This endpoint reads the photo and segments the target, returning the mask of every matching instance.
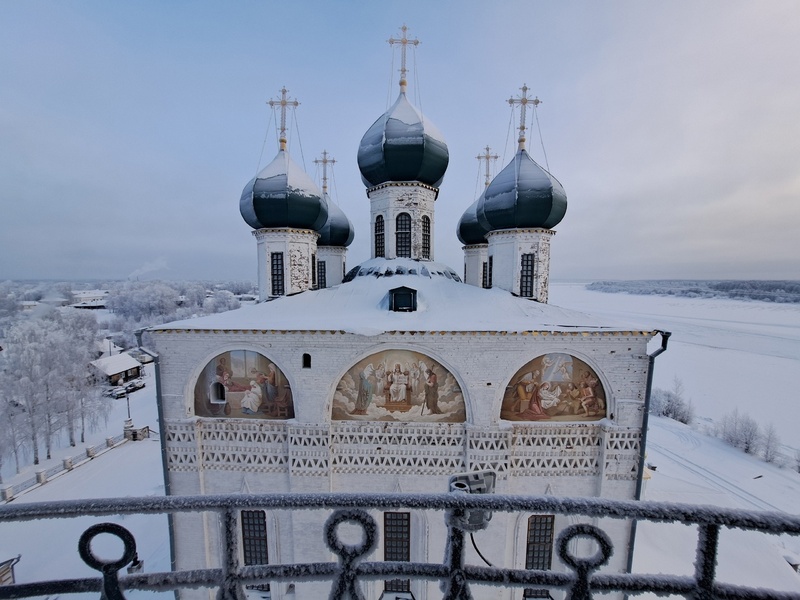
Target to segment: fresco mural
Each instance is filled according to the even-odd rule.
[[[593,369],[584,362],[571,355],[560,353],[552,353],[535,358],[522,367],[511,379],[506,387],[501,407],[501,419],[515,421],[592,421],[606,417],[606,396],[599,378]]]
[[[466,418],[466,409],[461,389],[453,375],[438,362],[423,354],[408,350],[395,349],[383,351],[372,355],[355,364],[342,378],[338,384],[333,399],[332,420],[356,420],[420,422],[464,422]]]
[[[200,375],[195,386],[195,415],[205,417],[275,419],[288,419],[294,416],[292,394],[289,384],[281,370],[264,356],[256,352],[244,350],[223,352],[207,364]]]

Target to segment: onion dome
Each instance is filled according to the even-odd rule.
[[[449,152],[444,138],[437,128],[418,111],[407,99],[402,91],[394,105],[371,126],[362,138],[357,155],[359,168],[365,185],[371,187],[390,181],[416,181],[435,187],[441,184],[449,162]]]
[[[459,240],[465,245],[484,244],[487,242],[485,235],[490,231],[482,225],[477,216],[477,208],[484,198],[483,192],[480,197],[471,205],[467,208],[459,221],[456,232]]]
[[[328,201],[328,217],[324,225],[318,231],[320,236],[317,242],[318,247],[323,246],[346,247],[350,245],[354,238],[354,229],[352,223],[343,211],[333,201]]]
[[[494,179],[484,192],[483,200],[478,202],[477,217],[481,225],[489,231],[519,228],[541,228],[550,229],[558,224],[564,217],[567,207],[567,200],[565,192],[560,182],[534,161],[524,149],[520,149],[512,160]]]
[[[240,213],[247,224],[255,229],[291,227],[317,231],[325,224],[328,217],[328,205],[321,192],[304,171],[291,158],[285,150],[281,149],[274,160],[253,178],[244,188],[240,201]]]

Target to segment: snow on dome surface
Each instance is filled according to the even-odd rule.
[[[354,239],[355,233],[352,223],[342,209],[337,206],[334,202],[326,198],[328,209],[328,217],[325,223],[318,231],[320,236],[317,242],[318,246],[346,247],[350,245]]]
[[[246,223],[255,229],[266,228],[292,227],[317,230],[325,224],[328,216],[328,207],[322,193],[301,167],[294,162],[285,150],[280,150],[274,160],[258,173],[244,188],[240,201],[240,212]]]
[[[369,128],[362,138],[358,152],[358,163],[365,186],[374,186],[390,181],[417,181],[437,188],[441,183],[449,162],[449,154],[444,137],[432,122],[424,117],[407,99],[405,94],[401,93],[394,105]]]
[[[565,191],[559,181],[534,161],[525,150],[520,150],[509,164],[497,175],[484,192],[483,201],[479,202],[477,209],[477,216],[482,226],[490,231],[519,228],[544,228],[549,229],[557,225],[564,217],[567,207],[567,199]]]
[[[510,332],[533,331],[651,331],[650,327],[599,318],[583,313],[517,297],[501,289],[484,289],[461,283],[452,269],[440,263],[407,259],[389,259],[375,258],[362,263],[350,281],[334,287],[306,292],[240,308],[236,310],[152,327],[152,331],[175,330],[234,330],[253,329],[342,331],[355,334],[371,336],[391,331],[503,331]],[[412,312],[394,312],[389,309],[389,291],[402,286],[417,290],[417,310]]]
[[[477,213],[478,206],[484,200],[484,193],[482,193],[477,200],[466,209],[459,221],[456,231],[458,239],[465,245],[483,244],[487,243],[486,234],[490,231],[483,226],[478,218]]]

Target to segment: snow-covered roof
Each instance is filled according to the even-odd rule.
[[[141,363],[127,353],[122,353],[107,357],[101,358],[89,363],[108,376],[114,375],[133,368],[141,367]]]
[[[407,259],[388,259],[376,258],[360,264],[357,276],[350,281],[334,287],[287,296],[227,312],[151,327],[152,331],[181,330],[309,330],[338,331],[370,336],[392,331],[452,331],[457,332],[480,331],[513,332],[538,331],[563,332],[590,331],[652,331],[640,326],[610,320],[517,297],[502,289],[484,289],[462,283],[452,269],[440,263]],[[390,291],[403,285],[417,291],[417,310],[412,312],[394,312],[389,309]]]

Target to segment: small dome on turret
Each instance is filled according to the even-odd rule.
[[[328,220],[328,205],[322,193],[300,166],[294,162],[285,150],[281,149],[275,159],[253,178],[244,188],[240,201],[240,212],[246,223],[255,229],[291,227],[319,231]]]
[[[478,201],[476,212],[480,225],[489,231],[519,228],[553,228],[563,219],[567,208],[567,200],[565,192],[560,182],[547,171],[535,162],[524,148],[518,151],[513,159],[494,179],[484,192],[483,198]]]
[[[318,232],[320,236],[317,242],[318,246],[348,247],[354,239],[354,229],[352,223],[346,215],[335,203],[328,199],[328,217],[326,222]]]
[[[362,138],[357,155],[359,168],[365,185],[371,187],[390,181],[416,181],[435,187],[441,184],[449,162],[449,152],[444,138],[437,128],[418,111],[407,99],[402,91],[394,105],[371,126]]]
[[[489,230],[482,225],[477,216],[477,211],[479,203],[483,202],[485,191],[475,202],[466,209],[459,221],[456,232],[459,240],[466,245],[485,244],[487,241],[485,237]]]

